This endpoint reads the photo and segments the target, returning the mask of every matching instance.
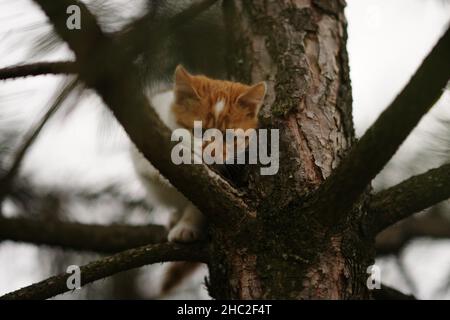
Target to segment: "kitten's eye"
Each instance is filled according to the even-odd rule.
[[[186,98],[184,102],[184,103],[187,107],[191,107],[195,105],[197,101],[198,100],[190,97],[188,98]]]

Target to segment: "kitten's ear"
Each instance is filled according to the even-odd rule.
[[[267,86],[265,82],[259,82],[248,89],[242,94],[238,98],[238,103],[243,107],[249,109],[249,115],[255,116],[258,114],[259,110],[263,103],[266,94]]]
[[[198,99],[199,97],[196,91],[192,85],[192,77],[185,69],[182,65],[177,65],[175,72],[175,83],[174,88],[176,99],[179,101],[189,98],[190,99]]]

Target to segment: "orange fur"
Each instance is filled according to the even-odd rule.
[[[235,82],[211,79],[202,75],[191,76],[182,66],[178,66],[175,73],[175,102],[172,106],[172,110],[176,117],[178,124],[188,129],[192,129],[195,121],[201,121],[204,129],[215,128],[225,132],[226,129],[244,129],[257,128],[258,124],[257,115],[264,99],[265,91],[265,84],[262,82],[252,86],[247,85]],[[223,111],[217,116],[214,109],[215,105],[222,100],[224,104]]]

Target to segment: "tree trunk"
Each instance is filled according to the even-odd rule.
[[[280,170],[275,176],[261,176],[255,168],[250,169],[248,184],[241,188],[253,201],[249,206],[254,209],[239,221],[232,221],[228,224],[214,224],[209,227],[212,237],[209,288],[211,296],[218,299],[348,299],[369,298],[369,292],[366,285],[368,266],[373,263],[374,253],[372,236],[366,234],[360,220],[365,214],[364,198],[347,216],[344,222],[328,227],[316,218],[320,214],[308,206],[308,198],[332,173],[354,140],[351,104],[351,90],[346,45],[346,21],[344,15],[344,1],[295,0],[264,1],[226,0],[224,4],[225,20],[228,27],[228,62],[230,78],[249,83],[265,80],[268,85],[268,92],[260,119],[261,127],[280,130]]]

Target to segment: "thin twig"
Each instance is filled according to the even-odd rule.
[[[0,80],[20,78],[31,76],[36,76],[41,75],[52,74],[56,75],[61,74],[71,74],[76,72],[76,66],[75,62],[69,61],[62,61],[58,62],[41,62],[11,66],[4,68],[0,69]]]

